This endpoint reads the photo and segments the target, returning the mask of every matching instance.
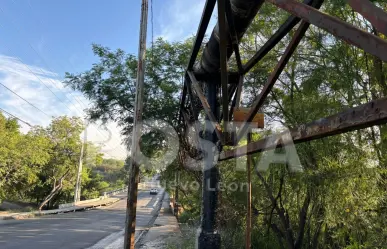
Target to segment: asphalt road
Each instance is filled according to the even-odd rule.
[[[120,196],[124,199],[110,206],[93,210],[47,216],[31,219],[24,220],[2,221],[0,224],[0,249],[20,249],[24,248],[37,249],[82,249],[90,247],[94,245],[99,241],[113,233],[118,232],[123,230],[126,216],[126,196]],[[146,228],[148,224],[152,219],[154,215],[158,197],[157,195],[150,196],[148,191],[140,191],[138,195],[138,201],[137,224],[136,233]]]

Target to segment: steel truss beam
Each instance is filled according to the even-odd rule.
[[[301,19],[298,17],[294,16],[290,16],[284,23],[274,34],[256,53],[244,66],[243,68],[243,72],[246,73],[251,70],[252,66],[253,67],[283,39],[299,22]],[[324,0],[312,1],[314,0],[306,0],[302,3],[309,5],[312,5],[313,7],[320,8]]]
[[[377,30],[385,35],[387,35],[387,13],[385,12],[380,8],[374,5],[371,1],[365,0],[347,0],[347,1],[352,8],[366,18]]]
[[[207,0],[204,9],[196,36],[190,59],[188,66],[188,70],[191,70],[196,60],[199,51],[203,41],[207,28],[213,12],[216,2],[216,0]],[[184,104],[186,99],[187,89],[186,80],[187,74],[184,76],[186,76],[184,82],[182,95],[180,105],[180,110],[184,107]],[[179,115],[179,121],[180,123],[182,113],[180,111]]]
[[[255,115],[263,104],[275,83],[285,67],[290,58],[293,54],[301,40],[304,36],[310,24],[303,21],[300,25],[287,48],[284,53],[276,67],[270,76],[263,89],[259,95],[254,102],[252,107],[248,115],[237,136],[237,142],[241,140],[245,135],[248,130],[249,126],[248,122],[251,122]]]
[[[295,143],[295,144],[314,140],[340,134],[381,124],[387,123],[387,98],[382,98],[347,110],[343,112],[308,123],[300,125],[296,128],[290,129],[290,134],[293,141],[281,141],[281,135],[273,135],[266,138],[232,150],[224,151],[221,154],[219,160],[226,160],[268,150],[287,145],[291,142]]]
[[[220,126],[217,119],[214,114],[211,110],[210,106],[205,96],[202,91],[200,86],[194,75],[192,71],[187,71],[191,81],[191,86],[193,90],[194,90],[202,105],[205,113],[208,117],[211,122],[214,126],[214,130],[219,140],[222,141],[222,135]]]
[[[228,114],[229,112],[228,108],[229,104],[228,97],[229,99],[228,92],[228,84],[227,53],[227,40],[226,19],[225,15],[226,9],[226,0],[217,0],[218,12],[219,39],[220,66],[221,83],[222,95],[222,111],[224,122],[224,131],[225,136],[227,136],[229,116]]]
[[[384,40],[372,34],[366,32],[358,28],[335,17],[331,16],[319,11],[314,8],[294,0],[289,0],[285,1],[281,0],[266,0],[269,2],[299,17],[305,21],[323,29],[346,42],[355,46],[379,58],[384,61],[387,61],[387,42]]]

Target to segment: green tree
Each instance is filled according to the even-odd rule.
[[[84,128],[82,122],[79,118],[59,117],[54,119],[48,128],[43,130],[50,141],[52,146],[50,151],[51,157],[49,162],[45,164],[40,174],[40,178],[41,182],[35,191],[39,192],[41,197],[44,197],[39,205],[40,210],[64,188],[74,189],[74,180],[77,170],[79,160],[81,145],[80,135]]]
[[[50,144],[46,136],[36,129],[32,130],[26,134],[22,134],[19,129],[21,129],[15,119],[7,119],[0,113],[0,195],[0,199],[3,198],[14,199],[18,198],[23,200],[29,195],[31,187],[33,187],[38,181],[38,174],[46,163],[49,161],[50,155]]]

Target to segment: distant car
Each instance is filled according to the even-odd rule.
[[[153,189],[150,190],[150,194],[153,195],[159,194],[158,193],[158,189],[153,188]]]

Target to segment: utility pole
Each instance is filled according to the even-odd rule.
[[[246,249],[250,249],[251,247],[251,230],[252,226],[251,215],[252,208],[251,207],[251,201],[252,197],[251,192],[251,169],[252,159],[252,155],[248,155],[247,158],[247,166],[246,164],[247,172],[247,180],[248,184],[247,195],[247,205],[246,234]],[[248,131],[250,132],[247,135],[247,144],[251,143],[252,139],[252,131]]]
[[[81,148],[80,156],[78,169],[77,178],[75,190],[74,197],[74,202],[75,204],[80,201],[81,191],[81,178],[83,166],[83,160],[85,143],[87,142],[87,127],[88,123],[87,122],[85,127],[84,134],[84,138],[82,143]]]
[[[124,249],[134,249],[135,243],[136,210],[137,202],[137,197],[139,177],[139,164],[137,155],[139,147],[139,139],[141,135],[142,124],[143,100],[143,90],[144,82],[145,64],[146,42],[148,10],[148,0],[142,0],[141,11],[139,44],[138,61],[137,74],[136,91],[134,115],[134,119],[132,140],[130,164],[130,172],[128,186],[128,192],[126,216],[125,232],[124,245]]]
[[[178,201],[179,203],[179,190],[178,192],[179,184],[179,169],[177,169],[175,173],[175,181],[176,185],[175,187],[174,204],[174,209],[173,211],[176,217],[178,218],[179,205]]]
[[[218,198],[218,189],[219,173],[214,161],[214,150],[218,149],[213,147],[209,143],[205,143],[201,148],[208,153],[206,159],[205,157],[203,172],[203,188],[202,192],[203,200],[202,206],[201,229],[198,239],[198,249],[220,249],[220,244],[221,240],[220,235],[216,230],[216,213]],[[211,78],[207,83],[207,100],[212,112],[217,119],[219,119],[219,105],[217,99],[218,88],[219,80]],[[218,141],[218,139],[215,132],[204,131],[204,139],[210,141],[215,145]],[[206,116],[205,127],[213,127],[208,116]]]

